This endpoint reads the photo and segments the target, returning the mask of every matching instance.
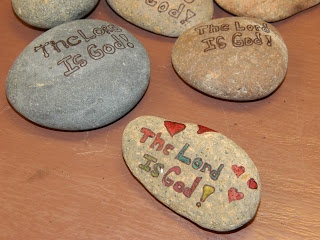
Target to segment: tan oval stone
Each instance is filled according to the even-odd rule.
[[[177,37],[185,30],[201,22],[206,21],[212,18],[214,10],[212,0],[173,0],[169,1],[157,0],[133,0],[129,3],[125,0],[106,0],[109,5],[121,16],[128,21],[142,28],[161,35],[173,37]]]
[[[272,22],[284,19],[304,10],[316,5],[320,3],[320,0],[263,0],[265,1],[257,0],[215,0],[221,7],[230,12],[238,16],[259,18],[269,22]]]
[[[142,116],[129,123],[123,132],[122,145],[123,155],[127,165],[134,176],[143,184],[145,188],[161,202],[177,213],[189,219],[202,227],[217,231],[227,231],[236,229],[249,222],[255,215],[260,201],[261,187],[258,171],[248,155],[235,143],[223,135],[209,128],[197,124],[172,122],[161,118],[149,116]]]
[[[173,66],[182,79],[195,88],[207,94],[218,98],[239,101],[243,101],[256,100],[267,96],[277,89],[284,79],[287,70],[288,60],[288,55],[286,46],[278,31],[271,25],[259,19],[234,17],[216,19],[199,24],[189,29],[179,36],[172,50],[172,62]]]

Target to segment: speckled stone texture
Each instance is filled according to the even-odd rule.
[[[286,46],[278,31],[271,25],[259,19],[235,17],[221,18],[202,23],[187,30],[177,40],[172,51],[172,63],[177,73],[191,86],[207,94],[218,98],[236,101],[247,101],[260,99],[267,96],[277,89],[282,82],[286,74],[288,62],[288,55]]]
[[[257,0],[215,0],[221,7],[230,12],[238,16],[259,18],[265,21],[270,22],[278,21],[289,17],[297,13],[316,5],[320,3],[320,0],[263,0],[265,1]]]
[[[43,126],[56,129],[73,131],[94,129],[109,124],[123,116],[135,106],[144,94],[149,83],[150,67],[149,59],[145,48],[134,36],[124,29],[104,21],[86,19],[88,20],[77,20],[63,24],[49,30],[38,37],[26,47],[13,64],[8,74],[6,90],[8,100],[15,109],[28,119]]]
[[[232,141],[223,135],[209,128],[196,124],[175,122],[152,116],[142,116],[129,123],[123,132],[122,145],[123,155],[127,165],[134,176],[143,184],[145,188],[161,202],[177,213],[189,219],[204,228],[216,231],[228,231],[236,229],[249,222],[255,215],[260,201],[261,187],[258,171],[254,164],[245,151]]]
[[[95,7],[99,0],[12,0],[12,5],[13,9],[17,16],[25,22],[31,25],[39,28],[48,29],[63,23],[81,18],[88,14],[91,10]]]
[[[141,0],[133,0],[129,2],[125,0],[106,0],[111,7],[121,16],[128,21],[142,28],[161,35],[172,37],[177,37],[185,30],[201,22],[212,19],[214,10],[213,4],[213,0],[173,0],[169,1]]]

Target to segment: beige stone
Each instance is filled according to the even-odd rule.
[[[129,3],[125,0],[106,0],[113,9],[116,12],[126,20],[142,28],[161,35],[173,37],[177,37],[185,30],[201,22],[212,19],[214,10],[212,0],[173,0],[169,1],[155,0],[133,0]]]
[[[259,18],[269,22],[272,22],[284,19],[304,10],[316,5],[320,3],[320,0],[263,0],[265,1],[259,0],[215,0],[221,7],[230,12],[238,16]]]
[[[244,150],[231,140],[209,128],[197,124],[173,122],[161,118],[150,116],[142,116],[129,123],[123,132],[122,145],[123,155],[127,165],[134,176],[143,184],[145,188],[161,202],[177,213],[189,219],[204,228],[217,231],[227,231],[236,229],[249,222],[255,215],[260,201],[261,185],[257,168]]]
[[[178,74],[191,86],[211,96],[223,99],[238,101],[247,101],[260,99],[267,96],[277,89],[282,82],[286,74],[288,62],[288,55],[286,46],[278,31],[271,25],[259,19],[234,17],[216,19],[199,24],[189,29],[179,36],[172,50],[172,64]]]

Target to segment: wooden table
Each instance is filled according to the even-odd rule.
[[[127,29],[145,45],[151,61],[151,76],[149,88],[140,103],[128,114],[117,122],[97,130],[82,132],[64,132],[45,129],[30,122],[15,112],[6,100],[5,89],[6,76],[11,65],[23,49],[35,38],[43,32],[24,25],[14,14],[9,0],[0,2],[1,55],[0,84],[0,239],[139,239],[299,239],[318,239],[320,227],[320,156],[320,107],[320,6],[314,7],[287,19],[273,24],[281,33],[287,45],[289,53],[289,65],[287,75],[282,85],[274,94],[262,100],[242,103],[225,101],[209,97],[190,88],[175,73],[171,64],[171,49],[176,39],[157,35],[139,28],[124,20],[112,11],[105,1],[101,0],[98,7],[87,17],[109,21]],[[132,120],[141,115],[153,115],[180,122],[194,122],[213,128],[226,135],[245,149],[259,169],[262,183],[262,198],[256,217],[251,224],[234,232],[221,234],[202,229],[188,220],[176,214],[156,200],[130,173],[122,157],[121,146],[121,136],[125,126]],[[215,18],[230,16],[215,4]]]

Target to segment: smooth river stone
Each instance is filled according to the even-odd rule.
[[[12,0],[13,9],[17,16],[25,22],[33,26],[45,29],[51,28],[66,22],[82,18],[86,15],[95,7],[99,0]]]
[[[265,1],[257,0],[215,0],[221,7],[233,14],[238,16],[259,18],[264,20],[270,22],[278,21],[289,17],[297,13],[316,5],[320,3],[320,0],[263,0]]]
[[[150,69],[149,59],[145,48],[134,36],[124,29],[108,22],[88,19],[89,20],[77,20],[63,24],[49,30],[38,37],[26,47],[13,64],[8,74],[6,90],[8,100],[17,111],[28,119],[43,126],[50,128],[73,131],[94,129],[111,123],[124,115],[134,107],[144,94],[149,83]]]
[[[211,0],[173,0],[169,1],[153,0],[132,0],[129,4],[127,0],[106,0],[113,9],[116,12],[126,20],[142,28],[161,35],[172,37],[177,37],[187,29],[201,22],[212,19],[214,10],[213,1]]]
[[[229,231],[240,227],[249,222],[255,215],[260,201],[261,185],[257,168],[244,150],[231,140],[209,128],[197,124],[172,122],[161,118],[150,116],[142,116],[129,123],[123,132],[122,145],[123,155],[127,165],[134,176],[143,184],[145,188],[161,202],[177,213],[189,219],[204,228],[217,231]]]
[[[184,32],[176,41],[172,51],[172,64],[178,74],[191,86],[207,94],[218,98],[237,101],[243,101],[256,100],[267,96],[277,89],[282,82],[286,74],[288,62],[288,54],[286,46],[278,31],[271,25],[259,19],[234,17],[221,18],[202,23],[191,28]]]

